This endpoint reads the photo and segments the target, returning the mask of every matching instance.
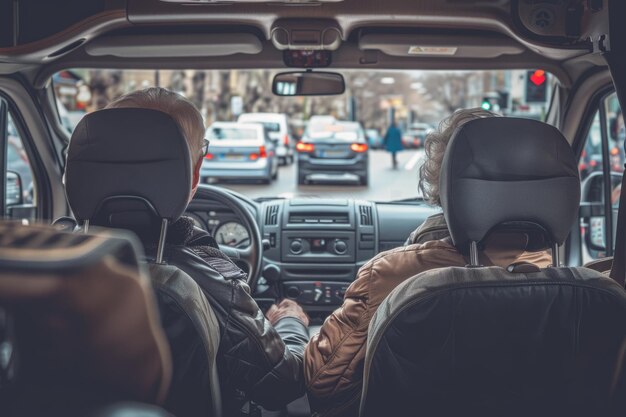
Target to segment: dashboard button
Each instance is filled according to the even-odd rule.
[[[292,241],[290,245],[290,249],[292,253],[297,254],[301,253],[303,248],[302,242],[300,239],[296,239]]]
[[[293,286],[287,288],[286,293],[287,297],[292,299],[296,299],[300,296],[301,292],[299,287]]]
[[[281,271],[279,267],[273,264],[269,264],[263,268],[262,277],[266,279],[269,283],[274,283],[280,281]]]
[[[336,253],[341,255],[346,253],[347,249],[347,243],[341,240],[336,240],[334,243],[333,247],[335,252]]]

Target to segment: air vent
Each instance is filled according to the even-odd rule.
[[[360,221],[361,225],[373,226],[372,210],[372,206],[359,206],[360,214]]]
[[[315,224],[319,223],[324,224],[349,224],[349,217],[347,213],[327,213],[323,214],[317,213],[294,213],[289,216],[289,224]]]
[[[267,207],[266,212],[265,225],[270,225],[268,226],[277,225],[278,223],[278,216],[279,206],[277,205],[271,205]]]

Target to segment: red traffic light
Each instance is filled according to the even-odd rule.
[[[537,70],[531,75],[530,79],[532,83],[538,86],[542,85],[546,80],[545,70]]]

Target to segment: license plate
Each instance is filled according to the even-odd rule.
[[[244,156],[242,155],[238,155],[228,154],[226,155],[222,155],[222,159],[229,161],[240,161],[244,160]]]
[[[322,153],[322,157],[331,158],[335,158],[342,157],[346,154],[345,153],[344,151],[325,151],[323,152]]]

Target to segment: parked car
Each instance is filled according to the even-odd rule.
[[[424,146],[424,142],[427,134],[431,132],[433,129],[431,125],[424,123],[413,123],[405,133],[402,138],[403,146],[406,148],[410,148],[415,149],[420,148]]]
[[[365,132],[370,148],[375,149],[380,149],[384,148],[384,139],[380,133],[377,129],[366,129]]]
[[[298,158],[297,179],[299,185],[319,181],[338,181],[357,182],[363,185],[368,185],[369,173],[368,144],[361,124],[357,122],[346,122],[326,119],[326,122],[318,122],[308,126],[301,141],[296,146]]]
[[[288,122],[288,118],[286,114],[276,113],[246,113],[239,116],[238,121],[244,123],[254,122],[263,124],[269,133],[269,137],[273,140],[276,148],[276,153],[280,165],[289,165],[293,163],[294,159],[294,143]]]
[[[275,147],[267,131],[263,124],[255,123],[215,122],[207,130],[206,138],[210,140],[210,151],[206,156],[201,169],[201,177],[205,180],[221,180],[225,179],[242,180],[260,180],[266,184],[278,178],[278,160],[276,156]]]

